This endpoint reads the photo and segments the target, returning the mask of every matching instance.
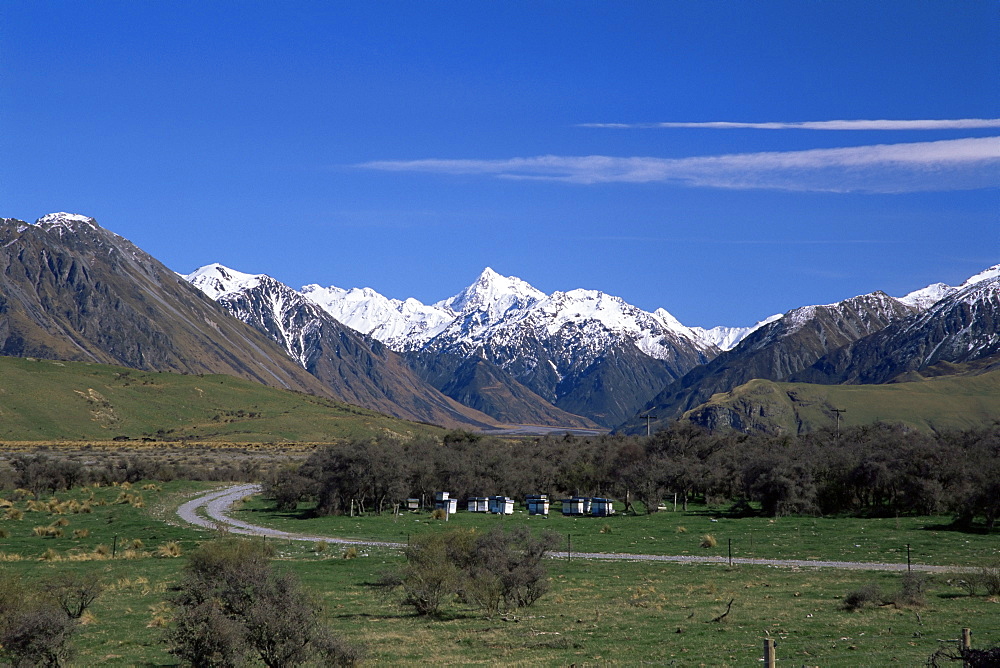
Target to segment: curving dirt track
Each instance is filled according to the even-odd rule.
[[[261,487],[257,484],[241,484],[201,495],[181,505],[176,513],[184,521],[195,525],[213,529],[222,527],[235,534],[270,537],[291,540],[399,548],[405,547],[404,543],[342,539],[293,533],[250,524],[230,517],[227,512],[236,502],[246,496],[261,493]],[[906,563],[884,563],[780,559],[734,558],[731,563],[743,565],[759,565],[798,568],[832,568],[881,571],[905,571],[908,567]],[[682,563],[712,563],[729,564],[730,559],[719,556],[659,555],[616,553],[595,553],[573,552],[572,558],[614,560],[677,562]],[[915,571],[962,573],[976,570],[968,567],[913,564],[909,567]],[[550,555],[555,558],[567,558],[567,552],[554,552]]]

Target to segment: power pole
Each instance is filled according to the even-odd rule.
[[[841,414],[847,412],[846,409],[831,409],[837,416],[837,436],[839,439],[840,433],[840,426]]]
[[[645,415],[639,415],[640,419],[646,419],[646,436],[649,437],[650,435],[650,424],[652,419],[656,419],[656,417],[650,414]]]

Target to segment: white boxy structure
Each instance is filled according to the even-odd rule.
[[[467,500],[467,512],[477,512],[484,513],[489,512],[489,505],[487,497],[469,497]]]
[[[489,512],[495,514],[512,515],[514,503],[513,499],[503,496],[490,496],[488,502]]]
[[[547,516],[549,513],[550,503],[547,495],[542,494],[540,495],[531,495],[527,496],[525,501],[529,515],[542,515]]]
[[[457,512],[457,499],[452,499],[449,492],[437,492],[435,495],[435,509],[443,509],[449,514],[453,514]]]

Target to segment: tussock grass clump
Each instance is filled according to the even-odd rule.
[[[51,526],[55,526],[62,527],[68,526],[70,522],[67,518],[61,517],[54,521]]]
[[[45,526],[35,526],[32,530],[33,534],[38,537],[46,537],[50,528]]]
[[[58,552],[52,548],[48,548],[39,558],[40,561],[56,562],[62,560],[62,555]]]
[[[677,526],[676,531],[676,533],[681,534],[685,533],[687,532],[687,528],[683,526]]]
[[[602,534],[609,534],[614,533],[610,524],[603,524],[600,529],[599,532]]]
[[[16,553],[0,553],[0,562],[17,562],[23,560],[23,555]]]
[[[6,510],[5,515],[5,520],[14,521],[18,521],[23,519],[24,515],[24,511],[15,507],[11,507]]]
[[[446,519],[448,514],[446,510],[442,508],[438,508],[431,512],[431,519],[436,520],[442,520]]]
[[[182,552],[180,544],[175,541],[170,541],[159,546],[156,553],[158,557],[167,558],[176,558],[181,556]]]
[[[84,528],[82,529],[75,529],[73,532],[73,539],[81,539],[89,537],[90,532],[89,529]]]
[[[141,539],[137,538],[132,540],[128,543],[128,549],[136,550],[140,550],[144,547],[144,543]]]
[[[0,529],[0,538],[9,538],[9,531],[5,529],[1,528]]]
[[[94,547],[93,554],[98,558],[106,558],[110,557],[111,553],[111,549],[108,545],[104,544],[100,544]]]
[[[172,614],[173,608],[167,601],[148,606],[152,617],[150,621],[147,625],[147,628],[163,628],[169,625],[172,620]]]
[[[717,547],[718,543],[717,539],[711,534],[706,534],[701,537],[700,543],[700,547],[708,549]]]
[[[326,551],[327,547],[326,541],[315,541],[312,547],[312,551],[315,553],[320,554]]]
[[[342,556],[343,559],[353,559],[358,557],[358,551],[356,546],[349,546],[343,551]]]

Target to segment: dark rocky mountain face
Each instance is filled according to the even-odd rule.
[[[449,398],[421,379],[409,368],[401,356],[382,344],[345,326],[297,292],[270,277],[260,276],[255,284],[221,296],[219,301],[233,316],[260,331],[285,349],[290,357],[325,385],[337,399],[399,417],[451,427],[478,428],[496,425],[496,421],[487,415]]]
[[[465,405],[483,412],[504,423],[519,424],[552,425],[570,427],[593,428],[596,424],[578,414],[570,413],[556,407],[511,377],[508,373],[479,356],[464,356],[445,354],[430,354],[417,351],[406,354],[409,364],[423,378],[446,395]]]
[[[754,332],[733,349],[721,354],[707,364],[697,367],[669,385],[645,407],[644,412],[654,414],[661,425],[710,399],[715,393],[728,391],[754,379],[781,381],[810,366],[827,353],[881,330],[893,322],[910,316],[917,310],[881,292],[876,292],[829,305],[798,308]],[[634,417],[624,428],[635,432],[646,427]]]
[[[968,286],[946,297],[924,311],[893,323],[878,332],[831,352],[791,377],[794,381],[830,384],[862,384],[885,383],[909,372],[922,371],[941,362],[962,364],[988,358],[1000,352],[1000,275]]]
[[[126,240],[98,226],[94,219],[66,214],[50,214],[32,225],[15,219],[0,219],[0,354],[108,363],[148,370],[236,375],[271,386],[330,396],[325,386],[298,366],[269,339],[234,318],[162,264]]]

